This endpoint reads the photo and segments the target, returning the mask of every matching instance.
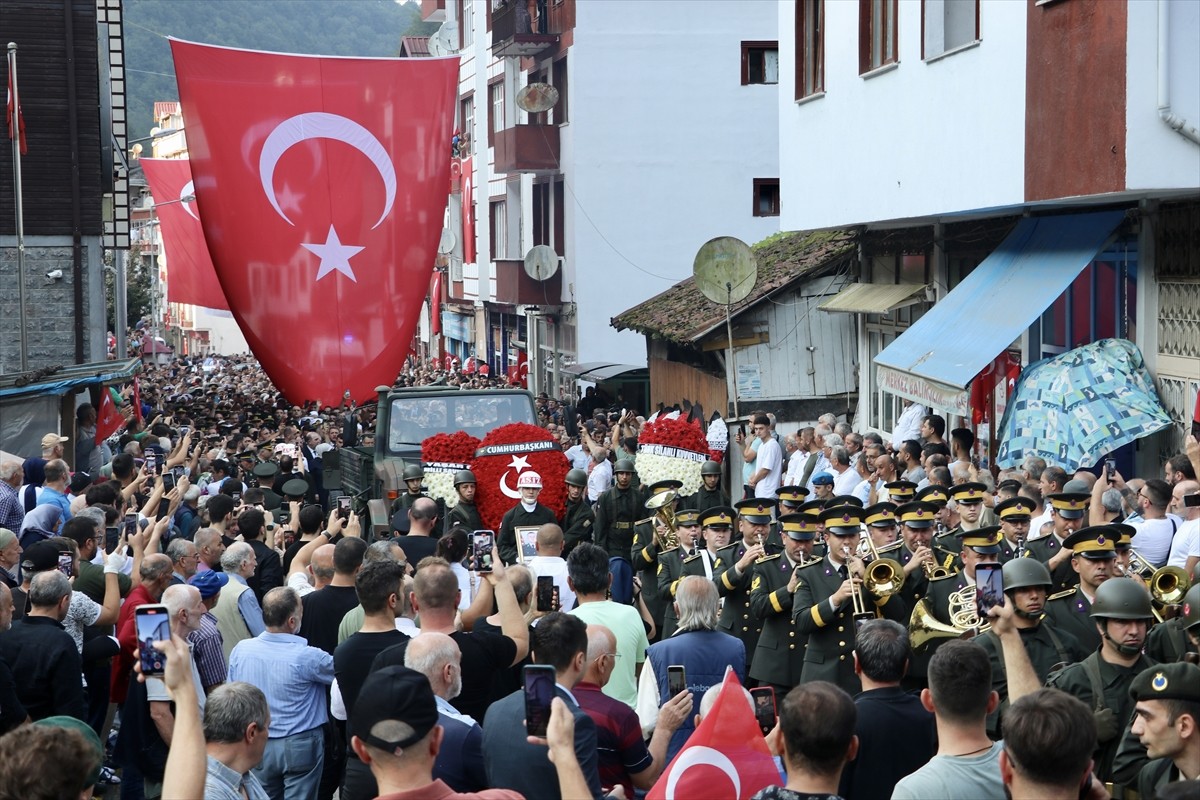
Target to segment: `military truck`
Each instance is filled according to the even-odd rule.
[[[432,435],[462,431],[482,440],[492,429],[514,422],[537,424],[536,407],[532,393],[518,389],[462,389],[446,386],[399,387],[379,386],[374,446],[339,449],[335,475],[330,475],[330,465],[326,465],[326,486],[336,487],[340,481],[341,494],[353,495],[355,509],[361,514],[366,510],[371,528],[377,536],[390,530],[390,503],[406,489],[401,477],[406,464],[421,462],[421,443]]]

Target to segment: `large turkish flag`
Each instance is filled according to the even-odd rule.
[[[375,385],[392,383],[402,366],[428,286],[448,197],[450,141],[456,97],[458,58],[369,59],[287,55],[222,48],[171,40],[197,195],[209,251],[230,308],[266,373],[293,404],[308,400],[336,403],[347,389],[359,403],[374,397]]]
[[[229,308],[217,277],[204,237],[195,199],[184,200],[195,194],[189,161],[185,159],[156,159],[142,158],[139,162],[142,166],[155,201],[155,210],[160,221],[168,268],[167,301],[225,310]]]

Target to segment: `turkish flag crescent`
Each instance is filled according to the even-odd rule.
[[[168,268],[167,301],[224,310],[229,308],[214,269],[194,198],[185,200],[195,194],[189,161],[185,159],[156,159],[142,158],[140,161],[155,199],[155,209],[161,223]]]
[[[100,405],[97,416],[95,442],[100,443],[118,431],[124,424],[124,419],[116,407],[109,391],[105,388],[101,393]]]
[[[171,40],[190,153],[192,171],[206,242],[229,307],[268,376],[292,403],[315,400],[334,405],[347,390],[358,403],[373,398],[375,385],[392,383],[402,366],[428,286],[448,198],[450,142],[458,76],[458,58],[375,59],[285,55],[202,45]]]
[[[780,775],[735,673],[730,669],[727,673],[716,702],[646,796],[648,800],[684,800],[703,797],[712,800],[746,800],[762,789],[781,784]]]

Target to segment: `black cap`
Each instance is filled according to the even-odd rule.
[[[397,755],[405,748],[421,741],[438,722],[439,717],[435,696],[426,675],[399,665],[382,668],[370,674],[360,689],[350,720],[350,733],[370,745]]]
[[[285,496],[292,497],[302,497],[307,494],[309,487],[307,482],[300,478],[292,478],[284,483],[282,487],[282,491]]]
[[[739,517],[753,524],[766,524],[770,523],[772,515],[778,501],[772,498],[747,498],[735,504]]]
[[[21,564],[22,570],[28,573],[37,573],[47,571],[58,566],[59,547],[47,540],[42,540],[32,544],[24,549]]]

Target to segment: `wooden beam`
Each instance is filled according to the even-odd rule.
[[[734,347],[746,347],[755,345],[768,343],[770,339],[767,331],[745,335],[741,338],[734,338],[733,343]],[[724,350],[728,348],[727,340],[723,337],[707,341],[702,344],[701,350],[705,352],[720,350]]]

